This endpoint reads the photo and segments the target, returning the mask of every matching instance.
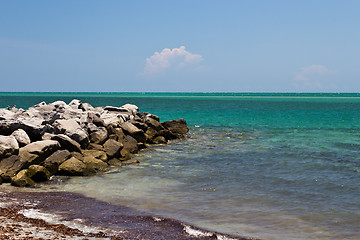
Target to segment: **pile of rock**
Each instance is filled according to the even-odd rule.
[[[171,140],[183,137],[189,131],[184,119],[174,120],[160,123],[158,116],[144,112],[139,113],[139,108],[131,103],[118,107],[107,106],[94,108],[90,104],[74,99],[68,104],[62,101],[58,101],[48,104],[42,102],[26,110],[15,108],[9,109],[0,109],[0,182],[9,182],[16,186],[33,186],[36,182],[47,181],[53,175],[84,176],[107,170],[110,165],[120,166],[133,161],[130,157],[149,144],[164,144]]]

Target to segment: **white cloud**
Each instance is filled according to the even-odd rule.
[[[336,71],[331,70],[326,67],[322,65],[316,65],[314,64],[309,66],[301,68],[301,71],[295,75],[294,79],[295,81],[295,86],[298,88],[306,88],[309,90],[323,90],[327,89],[328,90],[333,89],[337,87],[336,84],[327,81]]]
[[[144,70],[144,75],[154,75],[162,72],[166,69],[173,67],[178,67],[180,68],[184,66],[201,62],[204,58],[198,54],[193,54],[185,50],[185,46],[180,46],[182,47],[170,49],[165,47],[160,53],[156,52],[150,57],[146,59],[146,64]]]
[[[320,65],[312,65],[310,66],[304,67],[302,68],[300,73],[299,73],[295,76],[295,80],[304,81],[312,80],[310,79],[317,76],[323,76],[323,75],[335,73],[335,71],[330,70],[324,66]]]

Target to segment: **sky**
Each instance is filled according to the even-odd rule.
[[[299,1],[235,0],[195,0],[170,1],[151,0],[117,1],[69,0],[55,1],[25,0],[0,0],[0,91],[90,92],[360,92],[360,1],[304,0]]]

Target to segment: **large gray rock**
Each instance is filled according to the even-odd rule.
[[[0,133],[4,135],[9,135],[16,130],[20,128],[21,124],[18,120],[12,119],[8,119],[4,120],[0,120]]]
[[[78,106],[80,107],[78,108],[84,111],[90,111],[94,110],[94,107],[92,106],[88,103],[82,103]]]
[[[28,177],[30,177],[33,181],[38,182],[48,181],[49,180],[51,175],[49,171],[43,166],[37,165],[32,165],[26,170],[28,170],[27,173]]]
[[[81,101],[77,99],[73,99],[69,104],[69,106],[75,109],[79,109],[82,103]]]
[[[25,162],[20,156],[16,155],[13,155],[0,161],[0,176],[3,180],[5,182],[11,182],[11,179],[22,169],[23,169]]]
[[[7,120],[14,119],[15,115],[15,113],[9,110],[5,109],[0,109],[0,120]]]
[[[140,129],[136,127],[136,126],[129,122],[125,122],[119,125],[123,129],[124,133],[131,136],[139,142],[141,142],[145,143],[146,141],[146,137],[144,132]]]
[[[37,141],[29,144],[19,149],[19,155],[25,162],[26,160],[25,167],[36,164],[40,164],[42,162],[53,153],[59,149],[60,149],[60,145],[58,141],[52,140],[43,140],[41,141]]]
[[[81,147],[79,143],[72,139],[68,136],[63,134],[59,134],[51,137],[51,140],[55,140],[59,142],[61,146],[62,149],[66,149],[70,151],[71,152],[81,152]]]
[[[112,139],[108,139],[104,144],[104,150],[107,155],[109,159],[118,157],[120,156],[120,152],[123,147],[123,144]]]
[[[124,105],[120,108],[125,109],[133,115],[135,116],[139,111],[139,109],[136,105],[130,104],[126,104]]]
[[[55,101],[55,102],[48,104],[51,105],[57,110],[65,109],[69,106],[63,101]]]
[[[30,144],[31,141],[27,133],[22,129],[18,129],[14,131],[11,135],[12,136],[14,136],[18,143],[20,147],[22,147],[28,144]]]
[[[55,152],[43,161],[42,164],[50,173],[52,175],[56,174],[58,171],[58,167],[64,162],[72,157],[72,154],[67,150],[59,150]]]
[[[4,136],[0,135],[0,159],[3,158],[10,156],[14,154],[17,154],[19,150],[19,145],[15,137],[13,136]]]
[[[44,133],[49,126],[46,125],[46,120],[45,122],[44,118],[38,117],[31,117],[33,118],[18,119],[18,121],[20,124],[19,128],[20,128],[26,131],[26,132],[30,138],[31,139],[36,141],[37,140],[41,139],[42,134]]]
[[[89,144],[89,140],[87,132],[81,128],[81,126],[77,123],[75,119],[59,119],[55,121],[53,125],[55,128],[55,133],[60,133],[64,134],[68,136],[80,144],[83,148],[87,146]]]
[[[127,120],[122,114],[110,113],[112,112],[104,111],[100,116],[101,121],[102,121],[104,126],[108,128],[110,126],[118,127],[119,125]]]
[[[82,176],[89,175],[89,173],[85,163],[74,157],[71,157],[71,158],[67,160],[59,166],[58,171],[59,169],[59,174],[69,176]]]
[[[26,169],[22,170],[21,170],[17,175],[13,177],[11,181],[11,185],[19,187],[30,187],[35,185],[35,183],[28,175],[28,170]]]

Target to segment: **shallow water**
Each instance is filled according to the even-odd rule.
[[[359,158],[360,146],[360,102],[358,94],[323,94],[319,95],[263,94],[117,94],[60,94],[53,96],[34,94],[13,95],[0,97],[0,103],[4,102],[8,105],[15,101],[18,106],[27,107],[43,100],[50,102],[61,99],[68,102],[75,97],[96,106],[105,105],[121,105],[127,103],[137,104],[141,111],[147,111],[158,115],[164,120],[185,117],[190,127],[190,132],[184,140],[174,142],[168,145],[152,147],[142,152],[136,158],[142,163],[122,168],[113,168],[107,173],[92,177],[74,178],[65,183],[45,185],[43,189],[76,192],[108,202],[127,206],[156,215],[174,218],[205,228],[230,234],[245,235],[267,239],[359,239],[358,227],[360,223],[360,162]]]

